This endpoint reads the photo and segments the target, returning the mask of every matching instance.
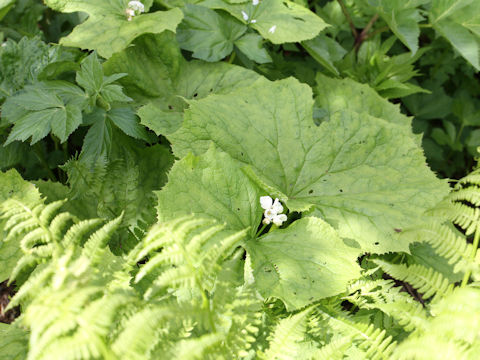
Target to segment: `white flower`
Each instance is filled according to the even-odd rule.
[[[273,34],[276,30],[276,25],[273,25],[268,31],[268,32]]]
[[[135,15],[135,11],[132,9],[127,8],[125,12],[126,12],[127,16],[127,20],[129,21],[133,20],[132,19]]]
[[[255,23],[258,21],[255,19],[253,19],[249,22],[251,23]]]
[[[249,18],[248,14],[244,11],[242,10],[241,12],[244,20],[247,21]]]
[[[130,1],[128,4],[128,8],[135,10],[133,11],[138,11],[139,13],[143,13],[145,10],[143,3],[139,1]]]
[[[255,6],[259,4],[259,0],[252,0],[253,7],[254,6]]]
[[[127,18],[128,21],[131,21],[133,17],[142,13],[145,11],[144,4],[139,1],[130,1],[126,10],[125,11]]]
[[[269,224],[272,222],[277,226],[281,226],[283,222],[287,220],[287,216],[285,214],[281,214],[283,211],[283,207],[277,197],[274,201],[270,196],[261,196],[260,201],[261,206],[264,210],[264,217],[263,224]]]

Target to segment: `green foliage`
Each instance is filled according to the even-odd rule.
[[[475,359],[479,354],[480,240],[480,169],[473,169],[480,144],[479,113],[477,2],[470,0],[353,1],[213,0],[100,1],[86,0],[0,0],[0,69],[0,279],[16,287],[6,310],[19,306],[20,316],[10,325],[0,324],[0,358],[13,359],[437,359],[445,358]],[[433,172],[443,177],[461,177],[452,187]]]
[[[88,20],[76,27],[71,34],[66,37],[62,38],[61,43],[66,46],[73,46],[82,48],[95,50],[102,56],[107,58],[126,47],[137,37],[145,33],[160,33],[166,30],[174,31],[182,18],[181,12],[177,9],[164,12],[157,12],[135,16],[130,22],[126,13],[127,6],[127,1],[119,0],[111,0],[100,2],[93,0],[84,0],[80,1],[72,0],[47,0],[44,2],[55,10],[67,13],[81,11],[89,14]]]

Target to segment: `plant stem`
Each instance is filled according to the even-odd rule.
[[[364,40],[366,40],[372,37],[373,37],[378,34],[389,30],[389,28],[388,26],[384,26],[384,27],[378,29],[370,33],[365,36]]]
[[[351,29],[353,35],[356,39],[358,36],[358,32],[355,27],[353,23],[353,21],[349,13],[347,8],[343,2],[343,0],[337,0],[341,8],[343,13],[347,20]]]
[[[228,62],[230,64],[232,64],[236,56],[236,52],[234,51],[233,51],[230,56]]]
[[[472,246],[472,251],[470,257],[471,262],[475,259],[479,242],[480,236],[480,227],[478,224],[476,229]],[[468,281],[471,274],[471,269],[467,269],[461,284],[461,288],[466,286]]]
[[[379,16],[378,14],[375,14],[370,20],[366,26],[362,31],[356,38],[354,48],[357,53],[362,43],[369,37],[368,33],[376,21],[378,20]]]
[[[256,234],[256,238],[257,237],[265,230],[265,228],[269,225],[264,223],[262,227],[260,229]]]

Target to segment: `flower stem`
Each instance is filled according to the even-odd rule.
[[[269,225],[264,223],[263,225],[257,233],[256,236],[257,237],[261,236],[260,235],[265,229],[265,228]]]

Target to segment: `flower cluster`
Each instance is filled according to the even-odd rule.
[[[264,216],[263,223],[267,225],[273,222],[277,226],[281,226],[283,222],[287,220],[287,216],[284,214],[282,214],[283,210],[283,207],[277,197],[274,201],[270,196],[261,196],[260,201],[261,206],[264,210]]]
[[[128,21],[131,21],[133,17],[142,13],[144,13],[145,9],[145,8],[142,2],[138,1],[130,1],[127,6],[126,12]]]

